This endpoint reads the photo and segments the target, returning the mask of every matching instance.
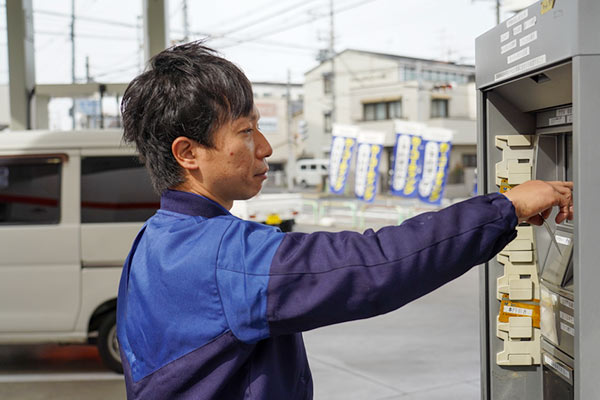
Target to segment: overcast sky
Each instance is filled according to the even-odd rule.
[[[199,39],[211,34],[208,44],[242,67],[252,81],[286,81],[288,68],[294,82],[302,82],[304,72],[315,66],[317,51],[328,47],[330,27],[329,12],[329,0],[223,0],[218,1],[188,0],[188,17],[191,39]],[[403,55],[470,63],[474,62],[474,39],[495,25],[495,0],[334,0],[335,50],[339,51],[351,48]],[[142,0],[76,0],[76,76],[79,81],[86,81],[85,58],[89,57],[91,76],[98,81],[111,82],[127,82],[138,73],[141,63],[139,47],[141,30],[135,27],[140,24]],[[71,80],[71,48],[69,35],[71,0],[33,0],[34,10],[36,61],[36,82],[41,83],[65,83]],[[170,40],[177,41],[183,38],[183,0],[169,0]],[[0,0],[0,83],[7,83],[6,28],[5,1]],[[503,20],[510,14],[503,14]]]

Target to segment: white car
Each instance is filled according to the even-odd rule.
[[[301,185],[303,187],[322,185],[324,178],[328,176],[329,163],[329,159],[301,159],[296,162],[296,168],[295,181],[297,185]]]
[[[133,147],[122,144],[122,132],[115,130],[63,132],[33,131],[0,133],[0,344],[46,343],[96,343],[104,364],[116,371],[122,371],[116,336],[116,298],[122,266],[135,236],[145,220],[159,207],[159,197],[153,192],[147,172],[138,160]]]

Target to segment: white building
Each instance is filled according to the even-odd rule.
[[[447,197],[459,197],[468,195],[472,189],[476,159],[476,93],[474,81],[475,66],[356,50],[344,50],[333,58],[334,72],[331,61],[325,61],[305,74],[304,95],[304,115],[308,129],[308,138],[305,142],[304,156],[320,158],[328,155],[331,142],[331,121],[344,124],[354,124],[366,130],[382,131],[386,134],[384,155],[380,171],[382,171],[381,190],[387,192],[388,182],[386,173],[389,169],[395,138],[394,119],[422,122],[430,126],[448,128],[454,132],[453,147],[450,162],[449,184],[446,190]]]
[[[302,153],[302,142],[299,138],[298,129],[298,123],[302,119],[303,105],[303,89],[302,84],[293,84],[270,82],[252,82],[253,87],[255,104],[259,111],[260,115],[259,127],[273,148],[273,155],[268,159],[271,172],[266,185],[281,186],[285,184],[284,179],[284,172],[287,167],[292,151],[296,158]],[[290,96],[289,109],[287,98],[289,89]],[[290,151],[290,136],[294,150]]]

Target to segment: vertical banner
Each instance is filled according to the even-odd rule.
[[[358,135],[358,143],[356,167],[355,182],[355,195],[361,200],[368,202],[373,202],[375,198],[378,178],[379,174],[379,167],[383,150],[383,146],[386,133],[361,131]]]
[[[354,149],[358,132],[358,127],[349,125],[344,125],[334,124],[332,128],[332,142],[330,154],[329,177],[329,185],[331,193],[339,194],[343,194],[350,168],[352,156]]]
[[[417,196],[417,189],[421,175],[422,165],[422,132],[424,128],[423,124],[401,121],[396,121],[395,127],[396,131],[396,138],[393,156],[391,187],[392,194],[403,197],[412,198]]]
[[[423,162],[423,170],[421,179],[418,188],[418,193],[420,200],[426,203],[440,205],[445,187],[448,171],[451,147],[452,147],[452,131],[441,128],[427,128],[423,135],[423,148],[422,152]]]

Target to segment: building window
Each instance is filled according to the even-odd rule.
[[[384,120],[399,118],[402,118],[402,103],[401,100],[394,101],[367,103],[363,104],[363,116],[365,121]]]
[[[62,161],[60,157],[19,158],[13,157],[0,158],[0,224],[57,224],[60,219],[60,180]]]
[[[475,154],[463,154],[462,157],[462,165],[467,168],[476,168],[477,166],[477,155]]]
[[[331,133],[332,131],[332,117],[331,112],[328,112],[324,113],[324,129],[326,133]]]
[[[448,100],[446,99],[432,99],[431,104],[431,118],[447,118],[448,116]]]
[[[407,81],[412,81],[417,79],[417,76],[415,67],[405,66],[404,69],[404,80]]]
[[[156,210],[160,205],[158,196],[153,190],[150,179],[144,167],[135,156],[113,156],[109,157],[86,157],[82,159],[81,168],[81,223],[140,222],[147,220]]]
[[[331,73],[327,73],[323,75],[323,82],[324,94],[331,94],[333,90],[333,78]]]
[[[388,111],[389,119],[402,118],[402,102],[400,101],[394,101],[392,102],[388,102]]]

